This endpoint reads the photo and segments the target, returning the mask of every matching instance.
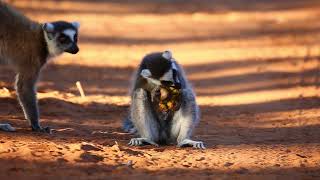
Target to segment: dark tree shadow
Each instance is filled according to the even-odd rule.
[[[127,95],[129,91],[130,77],[134,71],[134,68],[130,67],[125,68],[109,67],[90,67],[78,65],[66,65],[50,64],[43,69],[41,75],[40,79],[38,83],[38,92],[45,92],[58,91],[71,93],[79,95],[79,91],[76,87],[76,82],[80,81],[84,89],[86,95],[95,95],[99,94],[106,95]],[[14,92],[14,82],[15,74],[12,69],[8,66],[0,66],[0,88],[5,87],[10,90]]]
[[[16,98],[14,96],[9,98],[0,98],[0,123],[9,123],[17,129],[16,134],[23,136],[38,136],[43,138],[47,138],[51,141],[55,141],[64,140],[68,137],[69,142],[78,142],[84,140],[92,141],[93,139],[101,144],[112,144],[116,140],[125,144],[126,144],[130,137],[128,134],[123,133],[121,126],[123,117],[126,117],[128,110],[128,106],[123,106],[111,104],[95,103],[87,103],[77,104],[59,99],[53,98],[45,98],[39,100],[40,115],[40,122],[42,126],[50,126],[53,130],[53,134],[48,137],[44,134],[32,132],[27,121],[25,119],[20,106]],[[10,136],[11,133],[8,133],[0,131],[2,133]],[[109,132],[107,133],[98,133],[100,132]]]
[[[200,125],[195,134],[195,138],[205,141],[208,147],[211,148],[217,145],[263,144],[283,144],[281,145],[291,144],[320,143],[320,125],[310,125],[304,124],[294,127],[278,127],[274,124],[272,128],[255,127],[249,122],[254,122],[259,125],[279,123],[285,124],[292,123],[293,120],[282,118],[273,121],[273,116],[259,116],[259,121],[255,115],[259,114],[285,112],[290,111],[302,111],[310,109],[316,109],[320,107],[320,101],[318,97],[306,98],[282,100],[277,101],[244,105],[216,106],[201,106],[202,118]],[[46,98],[39,101],[41,113],[41,124],[50,126],[57,131],[49,139],[53,141],[68,138],[73,141],[86,140],[91,141],[94,136],[94,141],[101,144],[112,144],[115,139],[125,145],[130,138],[129,134],[124,134],[121,128],[122,119],[127,115],[128,106],[120,106],[109,104],[94,103],[76,104],[62,100],[53,98]],[[30,130],[28,124],[24,118],[20,106],[15,98],[0,98],[0,102],[1,122],[7,122],[18,128],[21,135],[34,134]],[[241,121],[240,115],[246,115],[241,126],[236,124],[239,124],[233,120]],[[95,132],[103,131],[109,133],[95,134]],[[306,118],[300,120],[306,121]],[[293,121],[299,121],[298,118]]]
[[[13,176],[17,179],[32,179],[35,177],[42,179],[52,180],[59,179],[120,179],[125,179],[134,177],[138,179],[166,178],[167,179],[192,179],[196,178],[205,179],[229,178],[252,179],[315,179],[320,177],[320,169],[317,167],[299,167],[289,168],[275,167],[261,168],[257,170],[253,170],[245,168],[240,168],[232,170],[223,170],[219,167],[210,169],[174,168],[153,171],[145,169],[138,169],[126,167],[125,165],[102,165],[95,163],[81,163],[71,164],[62,159],[58,161],[54,162],[29,161],[18,158],[4,160],[3,158],[0,163],[1,168],[0,173],[0,179],[7,179]],[[50,167],[50,171],[48,171],[48,167]]]
[[[291,10],[303,8],[312,8],[320,5],[319,1],[315,0],[307,0],[303,1],[295,0],[280,0],[282,1],[274,0],[204,0],[200,1],[194,0],[154,0],[150,1],[146,0],[138,0],[133,2],[126,0],[59,0],[55,1],[49,0],[41,0],[42,3],[51,2],[55,2],[56,7],[54,10],[51,8],[38,8],[28,7],[20,8],[25,12],[29,12],[35,14],[52,14],[50,15],[58,14],[81,13],[104,14],[120,14],[118,15],[139,13],[150,14],[159,14],[182,13],[209,12],[207,13],[224,13],[232,11],[235,12],[256,12],[258,11],[263,12],[285,10]],[[59,9],[59,5],[64,2],[67,2],[93,4],[98,5],[99,8],[91,8],[89,7],[80,9],[76,7],[68,10]]]
[[[134,38],[111,36],[113,37],[103,36],[94,36],[82,35],[80,38],[80,42],[86,44],[86,43],[101,44],[127,45],[161,45],[170,44],[189,43],[193,42],[216,41],[224,41],[233,40],[246,41],[257,38],[262,37],[267,37],[272,38],[281,37],[285,35],[289,35],[293,37],[298,36],[309,34],[319,34],[320,26],[315,24],[313,27],[305,27],[297,28],[287,27],[277,28],[269,27],[261,25],[261,27],[256,29],[240,29],[235,32],[234,30],[216,31],[218,32],[212,31],[207,35],[199,36],[192,35],[184,37],[172,38],[160,38],[155,37],[149,38]],[[297,45],[312,45],[318,43],[317,39],[313,39],[311,40],[301,40],[294,43]],[[293,21],[292,24],[296,24]],[[273,46],[277,46],[276,44]]]
[[[253,73],[240,75],[219,77],[220,78],[208,78],[200,79],[193,81],[193,85],[197,88],[201,88],[205,89],[208,88],[213,89],[211,92],[201,92],[197,95],[225,95],[239,93],[256,92],[269,90],[273,90],[286,89],[294,87],[299,87],[314,86],[319,87],[320,84],[319,79],[319,68],[315,68],[310,70],[304,71],[300,73],[283,72],[279,72]],[[231,87],[221,90],[222,89],[213,90],[220,87]],[[256,84],[261,81],[263,83]],[[240,86],[240,85],[246,85],[248,86]],[[239,84],[240,87],[236,88]]]
[[[276,144],[280,145],[299,144],[307,144],[312,143],[316,144],[320,143],[320,127],[319,123],[311,124],[307,122],[316,122],[320,117],[316,115],[312,116],[304,116],[303,114],[309,110],[317,111],[320,107],[320,97],[302,98],[297,98],[282,100],[277,100],[269,102],[223,106],[201,106],[202,118],[200,124],[200,126],[195,134],[196,138],[203,140],[210,145],[231,145],[252,144],[256,145],[263,144]],[[279,113],[291,112],[291,116],[279,115]]]
[[[264,66],[280,63],[287,63],[293,66],[297,64],[305,61],[305,59],[298,57],[290,57],[286,58],[256,59],[252,59],[237,61],[213,62],[209,64],[190,65],[184,66],[188,76],[192,76],[194,74],[207,72],[211,73],[247,67],[256,67],[257,71],[252,73],[237,75],[232,75],[210,78],[202,77],[204,78],[191,79],[191,82],[195,88],[198,96],[223,95],[271,90],[288,89],[286,88],[312,86],[319,87],[320,83],[320,75],[318,67],[298,72],[268,71],[263,71]],[[90,67],[78,65],[65,65],[51,64],[43,70],[38,86],[38,91],[43,92],[58,91],[72,93],[78,95],[79,92],[75,85],[76,81],[80,81],[87,95],[117,95],[124,96],[128,95],[131,77],[134,71],[133,67],[118,68],[116,67]],[[5,87],[14,92],[13,84],[14,80],[14,73],[8,66],[0,66],[1,73],[0,82],[1,87]],[[313,57],[307,57],[311,60],[319,61],[319,57],[315,56]],[[202,91],[206,89],[210,89],[210,91]]]

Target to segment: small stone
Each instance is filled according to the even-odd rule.
[[[115,140],[115,144],[110,148],[115,152],[120,152],[121,151],[119,146],[117,142]]]
[[[133,162],[134,161],[130,160],[128,162],[123,165],[126,165],[128,167],[133,168]]]
[[[228,162],[224,164],[225,167],[229,167],[233,165],[235,163],[232,163]]]
[[[85,151],[102,151],[101,148],[99,148],[89,144],[83,144],[82,146],[81,144],[81,149]]]
[[[100,161],[103,161],[104,158],[102,156],[96,155],[86,152],[84,154],[83,152],[80,156],[81,159],[77,161],[80,162],[89,162],[96,163]]]
[[[303,155],[297,154],[296,153],[297,156],[302,158],[306,158],[308,157]]]
[[[59,158],[58,157],[57,162],[62,163],[67,163],[69,161],[63,158]]]
[[[205,160],[205,157],[201,157],[197,159],[196,160],[196,161],[200,161]]]
[[[249,170],[245,168],[241,167],[241,168],[235,171],[236,173],[240,174],[244,174],[249,172]]]
[[[276,164],[273,166],[277,167],[280,167],[280,164]]]
[[[192,167],[191,166],[187,164],[183,164],[184,167],[188,168]]]

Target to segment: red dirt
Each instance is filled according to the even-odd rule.
[[[104,179],[108,178],[123,179],[149,179],[155,177],[159,179],[181,179],[316,179],[320,178],[320,99],[319,95],[320,75],[319,42],[320,28],[319,15],[320,5],[318,1],[276,0],[252,0],[178,1],[171,3],[164,1],[149,1],[139,0],[132,4],[127,1],[77,0],[50,1],[21,0],[10,2],[29,16],[42,22],[61,19],[81,21],[80,44],[81,52],[76,56],[64,55],[51,62],[43,71],[38,90],[42,125],[49,125],[56,130],[52,135],[34,133],[30,131],[17,102],[13,88],[14,73],[6,66],[0,65],[0,122],[8,122],[17,128],[18,132],[12,133],[0,132],[0,179],[12,178],[19,179]],[[202,119],[194,134],[194,139],[205,141],[207,150],[181,149],[174,146],[154,147],[131,147],[126,144],[132,136],[121,131],[121,122],[127,112],[129,100],[127,95],[130,76],[142,57],[148,52],[171,49],[176,59],[184,66],[188,76],[195,89],[202,112]],[[87,96],[86,100],[81,98],[75,84],[79,80]]]

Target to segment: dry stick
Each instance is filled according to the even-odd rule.
[[[5,87],[2,88],[6,93],[10,93],[10,91]]]
[[[77,80],[76,85],[79,91],[82,98],[83,98],[87,97],[85,95],[82,87],[80,81],[78,81]]]

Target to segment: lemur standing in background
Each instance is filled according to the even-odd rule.
[[[124,130],[128,132],[136,132],[140,136],[137,138],[132,138],[129,143],[129,145],[138,146],[146,144],[150,144],[158,146],[158,144],[166,144],[176,142],[178,147],[187,146],[204,149],[205,147],[202,141],[195,141],[190,139],[193,130],[199,121],[199,108],[196,102],[195,95],[190,85],[187,80],[183,70],[173,58],[170,51],[166,51],[164,52],[152,53],[145,56],[140,64],[134,77],[131,95],[130,115],[124,120]]]
[[[15,86],[20,104],[22,107],[25,117],[29,122],[33,131],[42,132],[51,132],[49,127],[42,128],[39,123],[39,113],[36,92],[36,85],[40,72],[41,68],[45,65],[49,58],[57,56],[65,52],[76,54],[79,50],[77,45],[79,22],[74,22],[70,23],[62,21],[40,24],[29,19],[15,9],[0,1],[0,59],[4,60],[13,67],[16,73],[16,82]],[[0,129],[6,131],[16,131],[10,124],[0,124]]]

